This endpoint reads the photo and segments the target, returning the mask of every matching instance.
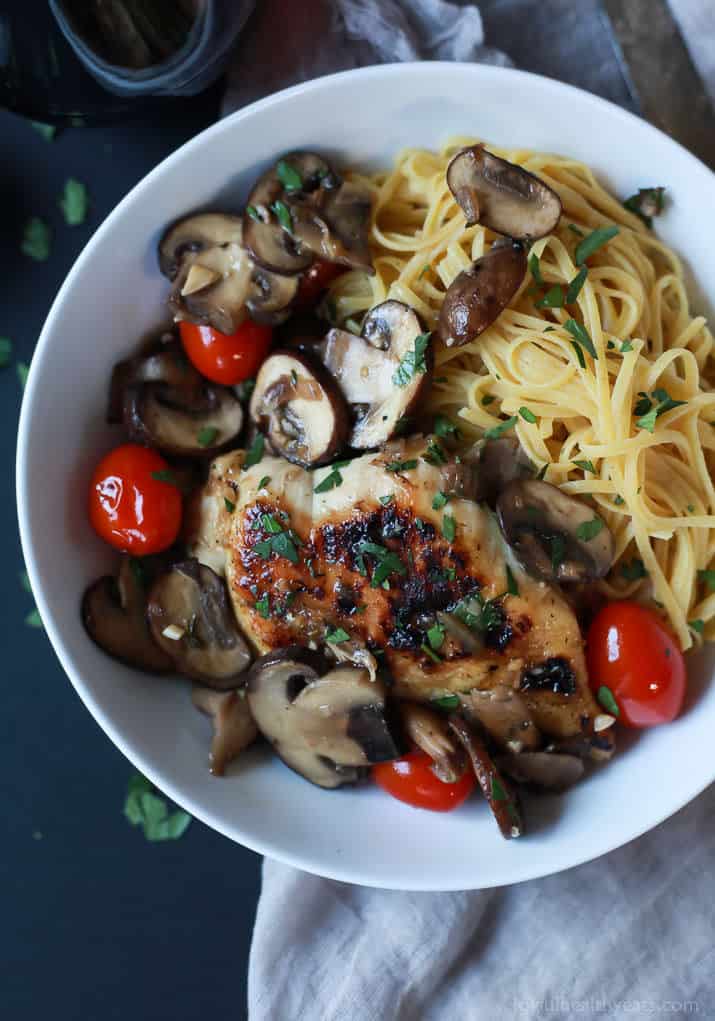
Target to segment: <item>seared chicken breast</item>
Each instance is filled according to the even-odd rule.
[[[493,513],[484,505],[444,494],[446,466],[430,455],[430,440],[413,436],[387,450],[310,472],[281,458],[267,457],[243,471],[244,451],[236,451],[213,461],[207,482],[190,507],[187,539],[190,553],[225,578],[238,621],[257,654],[292,644],[326,643],[345,656],[367,648],[386,669],[398,696],[424,702],[453,693],[516,690],[541,734],[562,738],[591,733],[599,711],[588,685],[582,637],[573,610],[558,588],[527,575],[505,542]]]

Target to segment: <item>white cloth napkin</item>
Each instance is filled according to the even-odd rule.
[[[561,874],[517,886],[478,892],[424,894],[371,890],[315,877],[266,859],[249,965],[249,1021],[505,1021],[583,1017],[684,1016],[715,1018],[715,926],[708,897],[715,879],[715,787],[655,831],[600,860]],[[233,60],[223,111],[227,112],[295,82],[346,68],[392,60],[451,59],[510,64],[508,57],[486,47],[478,8],[437,0],[319,0],[307,5],[261,0]],[[711,5],[711,0],[672,0],[673,7]],[[612,811],[628,812],[627,795]]]

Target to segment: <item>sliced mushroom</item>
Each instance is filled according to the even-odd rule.
[[[564,791],[579,781],[584,773],[584,765],[581,759],[573,755],[544,752],[513,753],[499,756],[496,761],[499,768],[518,783],[534,786],[557,792]]]
[[[517,440],[510,437],[503,437],[495,440],[480,440],[457,459],[451,460],[440,467],[442,482],[441,488],[447,494],[479,502],[485,501],[493,507],[500,492],[514,479],[534,477],[533,466]]]
[[[111,377],[107,417],[108,424],[119,424],[122,420],[124,398],[127,387],[144,382],[161,382],[174,386],[200,386],[202,378],[189,362],[179,344],[174,340],[172,343],[162,344],[147,353],[115,363]]]
[[[564,493],[556,487],[538,479],[511,482],[501,493],[497,502],[498,520],[504,536],[528,571],[541,579],[562,582],[580,582],[599,579],[607,573],[613,560],[614,544],[611,532],[589,505]]]
[[[474,262],[470,268],[459,273],[450,285],[445,295],[440,312],[439,323],[439,335],[446,346],[460,346],[473,340],[491,325],[508,305],[520,287],[527,270],[527,257],[524,247],[518,242],[498,242],[481,258]]]
[[[324,464],[333,459],[346,443],[349,431],[349,413],[344,400],[335,383],[320,366],[314,363],[302,351],[284,349],[273,352],[264,362],[259,371],[250,404],[251,419],[267,436],[274,450],[291,461],[306,467]]]
[[[483,740],[460,716],[453,714],[449,718],[449,725],[465,749],[471,761],[477,781],[499,826],[502,835],[507,839],[522,836],[523,826],[518,798],[517,794],[497,767],[489,753]]]
[[[84,626],[92,640],[111,656],[133,667],[152,673],[162,673],[172,670],[173,662],[153,640],[146,619],[146,593],[141,581],[133,569],[131,558],[124,556],[121,561],[118,578],[102,577],[88,588],[83,598],[81,612]]]
[[[260,264],[275,272],[289,274],[301,272],[309,267],[315,256],[330,261],[373,272],[367,239],[371,202],[369,193],[354,184],[343,182],[322,157],[311,152],[293,152],[285,155],[258,180],[248,199],[245,232],[246,245]]]
[[[370,682],[367,671],[343,666],[322,673],[320,662],[308,651],[293,647],[272,653],[256,662],[250,671],[247,689],[250,708],[258,727],[286,764],[312,782],[322,787],[333,788],[359,780],[369,764],[394,758],[401,754],[390,732],[385,712],[385,689],[379,682]]]
[[[489,690],[472,689],[469,693],[460,695],[460,700],[468,719],[477,720],[498,745],[513,752],[537,749],[541,744],[541,735],[523,698],[517,691],[504,685],[497,685]]]
[[[598,762],[604,762],[611,759],[615,751],[616,744],[613,729],[609,729],[597,733],[591,732],[565,739],[549,744],[545,750],[549,752],[556,752],[576,756],[583,759]]]
[[[150,628],[155,641],[172,660],[177,671],[219,691],[236,688],[240,676],[250,663],[251,655],[236,622],[224,581],[209,568],[193,558],[176,564],[156,580],[150,592],[147,611]]]
[[[396,434],[402,421],[412,413],[423,396],[431,378],[431,353],[429,347],[429,335],[423,332],[419,318],[413,309],[401,302],[389,300],[373,308],[365,318],[361,337],[342,330],[332,330],[327,334],[322,361],[336,380],[348,402],[363,411],[353,427],[349,443],[356,449],[370,449],[380,446]]]
[[[181,218],[170,226],[159,241],[159,264],[162,273],[172,281],[176,278],[182,265],[186,262],[187,256],[195,256],[202,251],[219,246],[241,243],[242,220],[239,216],[217,212],[209,212]]]
[[[244,690],[218,691],[196,684],[192,688],[192,701],[195,707],[212,719],[214,731],[210,754],[210,768],[213,775],[224,776],[226,766],[231,762],[247,747],[254,742],[258,734],[258,730],[252,717]]]
[[[410,702],[400,702],[400,708],[402,721],[406,736],[432,759],[434,764],[432,768],[436,776],[445,783],[454,783],[463,775],[466,765],[466,756],[460,744],[455,738],[445,718],[433,711],[419,704]]]
[[[468,225],[479,223],[498,233],[523,241],[532,241],[550,234],[557,225],[561,214],[562,206],[559,195],[539,178],[520,167],[492,154],[480,144],[463,149],[454,156],[447,169],[447,183],[456,200],[465,213]]]
[[[279,275],[256,265],[250,254],[243,246],[241,220],[232,229],[232,240],[224,243],[207,244],[183,256],[170,298],[170,305],[177,319],[187,319],[195,323],[209,325],[226,334],[234,333],[249,313],[257,321],[272,324],[283,322],[291,313],[291,305],[297,294],[299,283],[297,279]]]
[[[232,389],[203,381],[199,386],[173,386],[163,383],[146,383],[126,388],[124,398],[123,421],[132,438],[168,454],[190,457],[211,457],[235,444],[243,424],[243,411],[240,403]]]

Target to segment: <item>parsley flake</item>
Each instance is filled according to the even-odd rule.
[[[715,570],[699,570],[697,576],[698,576],[698,580],[706,584],[710,591],[715,591]]]
[[[430,646],[433,650],[438,651],[444,643],[445,637],[445,631],[442,625],[436,624],[427,629],[427,638]]]
[[[524,420],[532,424],[536,424],[537,419],[533,412],[528,408],[524,406],[519,408],[519,413]]]
[[[586,280],[588,272],[588,268],[584,265],[579,272],[568,285],[565,301],[566,305],[575,303],[580,292]]]
[[[514,427],[517,422],[517,416],[512,416],[496,426],[485,431],[484,436],[487,439],[497,439]]]
[[[0,368],[7,366],[11,360],[12,354],[12,343],[8,338],[0,337]]]
[[[391,462],[384,467],[386,471],[395,473],[412,470],[417,467],[418,461],[415,459],[410,459],[408,460]]]
[[[427,643],[422,643],[420,647],[421,651],[427,656],[434,662],[439,664],[442,663],[441,657],[435,653],[431,647]]]
[[[633,350],[633,343],[629,340],[627,340],[622,343],[620,351],[624,354]]]
[[[179,839],[191,823],[191,816],[180,808],[170,812],[164,798],[142,774],[136,773],[129,780],[124,809],[124,816],[131,825],[141,827],[148,842],[154,842]]]
[[[662,213],[665,203],[665,187],[660,186],[641,189],[623,202],[624,207],[635,214],[644,222],[647,227],[652,228],[652,218]]]
[[[269,594],[266,593],[259,599],[255,602],[254,607],[261,617],[265,619],[269,619],[271,614],[270,607],[270,599]]]
[[[260,223],[262,220],[260,216],[258,211],[255,206],[249,204],[245,207],[245,211],[248,216],[255,221]]]
[[[291,234],[293,231],[293,219],[290,211],[287,205],[282,200],[277,200],[270,206],[271,210],[276,216],[282,228]]]
[[[257,433],[249,450],[247,453],[242,466],[243,471],[255,465],[261,461],[264,453],[265,439],[262,433]]]
[[[540,268],[540,260],[536,253],[532,253],[529,258],[528,263],[529,269],[536,284],[542,286],[544,283]]]
[[[36,261],[45,261],[49,258],[51,234],[48,225],[40,217],[33,217],[25,224],[21,246],[22,253]]]
[[[258,490],[262,490],[269,484],[271,480],[271,476],[263,476],[258,484]]]
[[[485,395],[481,401],[482,406],[486,407],[493,403],[496,399],[496,397],[492,395]]]
[[[394,494],[386,494],[378,498],[381,505],[383,506],[387,506],[393,502],[394,498]]]
[[[575,261],[578,266],[582,266],[586,260],[600,248],[620,233],[619,229],[616,225],[604,228],[599,228],[593,231],[577,245],[575,253]]]
[[[702,635],[704,631],[704,621],[701,619],[697,619],[689,621],[689,627],[695,632],[700,635]]]
[[[224,497],[224,502],[225,508],[228,513],[234,513],[236,506],[235,502],[232,501],[226,497]]]
[[[458,708],[460,704],[459,697],[455,694],[451,694],[431,699],[431,703],[441,709],[449,711]]]
[[[151,477],[158,481],[178,487],[178,483],[173,473],[170,469],[162,469],[151,472]]]
[[[443,517],[442,526],[442,532],[444,537],[450,543],[454,541],[456,534],[456,522],[453,516],[445,514]]]
[[[219,431],[216,427],[205,426],[200,429],[197,435],[197,441],[200,446],[205,447],[209,447],[214,443],[218,435]]]
[[[596,474],[596,470],[591,460],[574,460],[572,463],[583,470],[591,473]]]
[[[519,594],[518,584],[508,563],[506,566],[507,594],[514,596],[518,596]]]
[[[404,355],[392,377],[392,382],[397,386],[403,388],[409,384],[416,375],[427,371],[425,356],[430,341],[431,333],[425,333],[417,336],[414,341],[414,347]]]
[[[65,221],[68,225],[73,226],[81,225],[86,217],[89,203],[87,189],[83,183],[71,177],[66,180],[63,195],[59,202]]]
[[[583,541],[590,541],[600,533],[604,526],[603,520],[596,515],[592,520],[580,524],[575,531],[576,536]]]
[[[432,507],[434,510],[438,510],[444,507],[449,501],[450,497],[442,491],[438,491],[435,495],[432,502]]]
[[[566,329],[572,336],[577,344],[585,349],[596,360],[598,356],[590,336],[585,327],[573,319],[568,319],[564,325]]]
[[[286,191],[300,191],[303,187],[303,182],[301,176],[295,168],[285,160],[282,159],[277,162],[276,169],[276,175]]]
[[[606,685],[602,685],[598,688],[597,695],[597,699],[599,703],[607,712],[616,717],[621,716],[620,709],[610,688]]]
[[[325,635],[325,640],[330,644],[339,644],[349,640],[350,636],[341,626],[334,629],[329,627]]]

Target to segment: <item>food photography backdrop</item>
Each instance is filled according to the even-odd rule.
[[[177,817],[171,831],[181,838],[164,840],[163,799],[157,800],[155,819],[139,819],[133,807],[140,779],[91,718],[64,675],[45,636],[24,572],[14,500],[15,443],[24,380],[45,316],[67,272],[94,231],[127,192],[159,162],[230,109],[296,81],[359,64],[412,58],[482,59],[514,65],[583,87],[651,120],[714,166],[715,142],[710,95],[714,79],[715,28],[707,0],[591,0],[481,0],[484,51],[471,4],[381,4],[382,18],[370,2],[294,5],[284,0],[259,0],[230,56],[229,73],[197,95],[184,95],[107,120],[79,115],[57,128],[0,110],[0,183],[4,212],[0,241],[0,458],[6,494],[0,509],[5,569],[1,575],[3,712],[0,716],[0,752],[4,810],[0,824],[0,1013],[16,1021],[51,1015],[58,1021],[98,1018],[192,1019],[217,1013],[246,1017],[249,948],[261,881],[261,859],[197,822]],[[297,1018],[291,1007],[265,1009],[255,997],[251,1017]],[[502,1017],[480,1009],[473,1017]],[[522,1016],[543,1016],[527,1005]],[[306,917],[304,925],[320,925],[320,918]],[[87,337],[87,344],[101,344],[102,337]]]

